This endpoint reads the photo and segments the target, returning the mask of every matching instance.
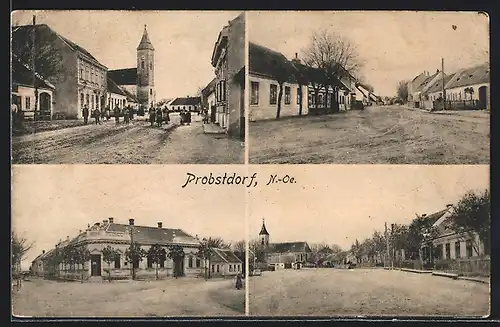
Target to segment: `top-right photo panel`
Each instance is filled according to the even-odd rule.
[[[289,11],[247,12],[247,33],[249,42],[248,73],[249,164],[428,164],[437,165],[490,163],[490,66],[489,17],[480,12],[324,11],[307,12]]]

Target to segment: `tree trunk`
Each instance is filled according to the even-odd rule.
[[[156,272],[155,270],[156,276],[156,280],[158,280],[158,268],[159,264],[160,263],[156,262]]]
[[[111,284],[111,274],[110,267],[110,263],[108,263],[108,279]]]
[[[302,106],[303,94],[302,86],[303,85],[299,84],[299,112],[299,116],[302,116],[302,112],[303,110]]]
[[[319,88],[314,88],[314,98],[315,102],[314,100],[315,106],[315,113],[318,114],[318,108],[319,92]]]
[[[277,102],[277,108],[276,119],[278,119],[280,118],[281,106],[281,101],[283,93],[283,83],[280,83],[279,86],[279,90]]]

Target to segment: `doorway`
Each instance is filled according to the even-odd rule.
[[[479,101],[479,108],[477,109],[487,109],[487,86],[481,86],[478,91]]]
[[[184,257],[179,257],[174,260],[174,269],[173,274],[174,272],[174,277],[180,277],[184,276]]]
[[[211,105],[210,120],[213,123],[217,122],[216,121],[216,109],[215,105]]]
[[[101,276],[101,256],[100,254],[90,255],[91,265],[91,276]]]

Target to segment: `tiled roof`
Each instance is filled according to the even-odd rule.
[[[413,91],[416,92],[422,92],[425,87],[438,75],[436,74],[440,74],[440,72],[436,72],[436,73],[426,78],[417,86],[415,88]]]
[[[134,228],[134,241],[143,244],[169,244],[174,243],[179,244],[198,245],[199,241],[194,237],[180,229],[162,228],[142,226],[135,225]],[[106,231],[109,232],[128,233],[129,225],[112,223],[108,225]]]
[[[441,91],[442,91],[442,83],[443,79],[441,78],[440,78],[431,86],[423,93],[428,94]],[[445,75],[444,81],[445,85],[450,81],[453,76],[451,75]]]
[[[213,249],[214,254],[211,258],[210,261],[215,263],[219,262],[228,263],[242,263],[242,261],[229,249]]]
[[[138,103],[138,101],[137,97],[126,89],[125,88],[121,88],[121,89],[126,96],[127,96],[127,100],[131,102],[135,102]]]
[[[490,83],[489,64],[486,63],[481,65],[466,69],[461,70],[455,74],[451,80],[447,83],[446,87],[447,89],[459,87],[463,87],[477,84]]]
[[[199,97],[188,97],[184,98],[177,98],[169,104],[172,105],[199,105],[201,102],[201,98]]]
[[[288,81],[293,83],[294,79],[292,72],[295,72],[295,67],[283,54],[270,49],[252,42],[249,42],[249,72],[254,74],[261,75],[272,78],[274,78],[275,73],[274,72],[278,64],[282,68],[289,70],[290,74]]]
[[[307,243],[308,242],[286,242],[282,243],[273,243],[269,244],[269,252],[280,253],[301,252],[310,252],[310,249]]]
[[[111,79],[108,75],[107,82],[107,91],[111,93],[127,96],[127,94]]]
[[[137,85],[137,68],[125,68],[127,69],[109,70],[108,73],[108,77],[109,77],[119,85]]]
[[[32,70],[26,65],[22,63],[13,55],[12,60],[11,72],[12,74],[12,84],[17,84],[29,86],[33,86],[33,77]],[[35,77],[35,82],[37,87],[40,88],[50,89],[54,90],[56,88],[52,84],[42,78],[40,75],[36,74]]]
[[[104,67],[106,67],[96,59],[89,51],[77,44],[65,37],[61,35],[45,24],[34,25],[35,27],[38,35],[42,36],[51,34],[56,36],[60,38],[64,42],[74,51],[77,51],[89,60],[95,63]],[[13,28],[12,38],[17,37],[24,38],[28,39],[27,35],[33,30],[33,25],[24,25]]]

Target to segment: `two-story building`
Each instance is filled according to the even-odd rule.
[[[243,13],[231,21],[222,29],[214,46],[211,59],[211,63],[215,70],[216,79],[215,84],[215,96],[216,122],[225,130],[228,135],[232,135],[240,138],[244,138],[245,106],[245,37],[245,14]]]
[[[216,80],[215,78],[202,90],[201,95],[201,101],[202,107],[208,111],[209,121],[212,123],[218,123],[217,119],[216,104],[215,90],[216,84]]]
[[[53,76],[44,76],[44,78],[54,86],[52,105],[52,117],[56,116],[68,119],[82,118],[82,109],[84,104],[87,104],[90,110],[96,109],[101,109],[105,101],[105,95],[107,87],[107,67],[100,62],[88,51],[82,47],[61,35],[45,24],[18,26],[12,29],[12,36],[13,42],[22,42],[30,39],[30,35],[35,34],[36,42],[36,46],[40,49],[51,49],[44,54],[38,54],[41,56],[45,55],[50,56],[52,61],[57,56],[59,67]]]

